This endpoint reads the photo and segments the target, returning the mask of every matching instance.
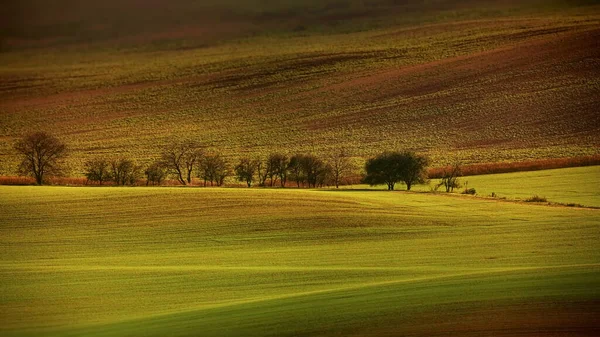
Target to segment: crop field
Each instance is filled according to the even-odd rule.
[[[206,188],[31,187],[0,186],[0,336],[198,336],[320,336],[325,335],[376,336],[591,336],[600,334],[600,250],[598,245],[600,213],[598,209],[553,206],[433,193],[373,190],[341,190]],[[545,170],[537,172],[538,178],[522,173],[508,174],[501,180],[511,187],[530,180],[539,194],[551,196],[563,182],[571,182],[573,190],[582,190],[597,177],[598,167],[557,170],[543,180]],[[494,180],[482,176],[476,187],[482,189]],[[576,200],[585,205],[597,203],[597,189],[594,201]],[[579,179],[580,170],[587,170],[588,180]]]
[[[547,198],[549,202],[568,204],[578,204],[587,206],[600,207],[600,166],[560,169],[528,172],[462,177],[463,186],[467,182],[468,187],[475,188],[480,195],[488,196],[494,193],[499,197],[524,200],[535,195]]]
[[[200,8],[173,6],[174,13],[188,13],[179,27],[157,14],[152,4],[143,9],[156,17],[155,27],[143,21],[143,13],[131,15],[131,22],[102,26],[103,18],[121,19],[106,14],[112,0],[81,23],[73,23],[80,34],[69,40],[63,31],[72,28],[52,22],[53,14],[62,19],[78,17],[86,8],[65,9],[30,0],[38,6],[53,7],[28,18],[40,26],[5,23],[0,56],[0,175],[14,175],[17,159],[11,148],[12,141],[30,131],[43,129],[60,137],[73,149],[69,161],[72,176],[82,176],[83,162],[96,156],[129,157],[145,164],[160,154],[162,148],[173,138],[193,138],[233,159],[246,154],[263,155],[273,151],[327,153],[339,145],[351,149],[357,162],[382,150],[409,149],[429,154],[435,165],[445,165],[457,159],[473,163],[596,155],[600,153],[600,123],[598,111],[600,92],[600,7],[591,2],[521,2],[518,6],[505,1],[467,2],[458,7],[451,1],[439,1],[429,8],[417,1],[407,1],[404,7],[388,1],[356,1],[345,7],[331,1],[313,2],[286,1],[278,5],[255,7],[256,1],[241,2],[235,15],[220,7]],[[206,17],[220,17],[220,24],[201,19]],[[296,21],[289,19],[302,11],[308,13]],[[226,10],[234,2],[222,2]],[[134,1],[120,1],[134,6]],[[198,27],[202,23],[214,28]]]

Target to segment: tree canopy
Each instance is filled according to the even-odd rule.
[[[14,146],[15,150],[20,154],[22,158],[19,167],[19,172],[24,175],[30,175],[34,177],[38,185],[43,185],[45,175],[57,175],[62,172],[61,161],[67,154],[67,146],[57,138],[45,132],[36,132],[27,135],[17,141]]]
[[[429,161],[425,156],[419,155],[409,151],[403,152],[384,152],[376,157],[368,159],[365,165],[366,176],[363,181],[373,186],[381,184],[386,184],[389,190],[394,190],[396,183],[403,182],[409,191],[414,184],[424,183],[426,180],[426,169]]]

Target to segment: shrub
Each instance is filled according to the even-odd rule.
[[[463,194],[475,195],[476,194],[476,190],[473,188],[467,188],[469,189],[465,189],[462,193]]]
[[[547,202],[547,199],[545,197],[541,197],[537,195],[535,195],[527,199],[525,199],[525,202]]]

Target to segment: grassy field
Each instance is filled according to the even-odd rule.
[[[462,178],[463,183],[467,182],[468,186],[476,189],[481,196],[489,196],[492,192],[501,197],[524,200],[535,195],[546,197],[548,201],[567,204],[572,203],[600,207],[600,166],[575,168],[503,174],[474,176]]]
[[[17,159],[11,148],[12,141],[30,131],[44,129],[61,137],[73,149],[69,162],[73,176],[81,176],[84,161],[97,156],[128,156],[144,164],[156,157],[172,138],[193,138],[232,157],[281,151],[309,151],[324,155],[339,145],[352,149],[358,163],[381,150],[410,149],[429,154],[436,165],[445,165],[457,159],[470,163],[567,157],[600,154],[598,107],[600,69],[597,42],[600,37],[600,6],[585,1],[519,2],[494,1],[476,2],[437,1],[427,2],[356,1],[345,7],[334,1],[287,1],[277,5],[256,1],[244,1],[231,12],[232,2],[224,2],[224,8],[189,7],[183,0],[169,8],[178,23],[153,4],[136,11],[136,1],[121,1],[120,10],[109,16],[113,0],[82,8],[29,0],[13,9],[23,20],[6,19],[2,39],[6,47],[0,55],[0,174],[14,175]],[[219,24],[201,19],[206,17],[219,18]],[[154,24],[143,22],[152,16]]]
[[[592,336],[600,333],[600,231],[598,210],[509,202],[441,194],[394,192],[371,190],[321,190],[263,189],[0,187],[0,334],[4,336],[163,336],[298,336],[348,335],[465,336]],[[561,181],[570,181],[574,190],[583,191],[590,180],[579,180],[576,168],[553,173],[536,192],[550,197]],[[506,176],[506,183],[535,180],[525,173]],[[476,187],[480,189],[493,180],[482,176]]]

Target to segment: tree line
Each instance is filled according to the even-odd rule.
[[[203,186],[222,186],[227,178],[232,177],[250,187],[254,185],[283,187],[290,186],[314,188],[333,185],[337,188],[347,182],[350,177],[361,175],[353,164],[350,153],[344,149],[338,149],[323,157],[308,153],[289,154],[275,152],[263,157],[243,157],[234,163],[217,151],[204,149],[199,142],[191,141],[172,142],[164,147],[158,158],[147,166],[139,165],[129,158],[110,159],[103,157],[96,157],[85,162],[84,174],[88,181],[97,184],[134,185],[145,178],[146,185],[161,185],[167,178],[172,178],[182,185],[191,185],[195,177],[199,179]],[[366,161],[362,175],[362,182],[372,185],[385,184],[389,190],[393,190],[398,182],[404,183],[409,191],[413,185],[427,182],[428,157],[409,151],[397,151],[395,152],[384,152]],[[39,185],[44,184],[44,176],[61,174],[68,151],[67,146],[55,137],[45,132],[37,132],[24,136],[15,143],[14,148],[21,157],[19,168],[19,174],[33,176]]]

